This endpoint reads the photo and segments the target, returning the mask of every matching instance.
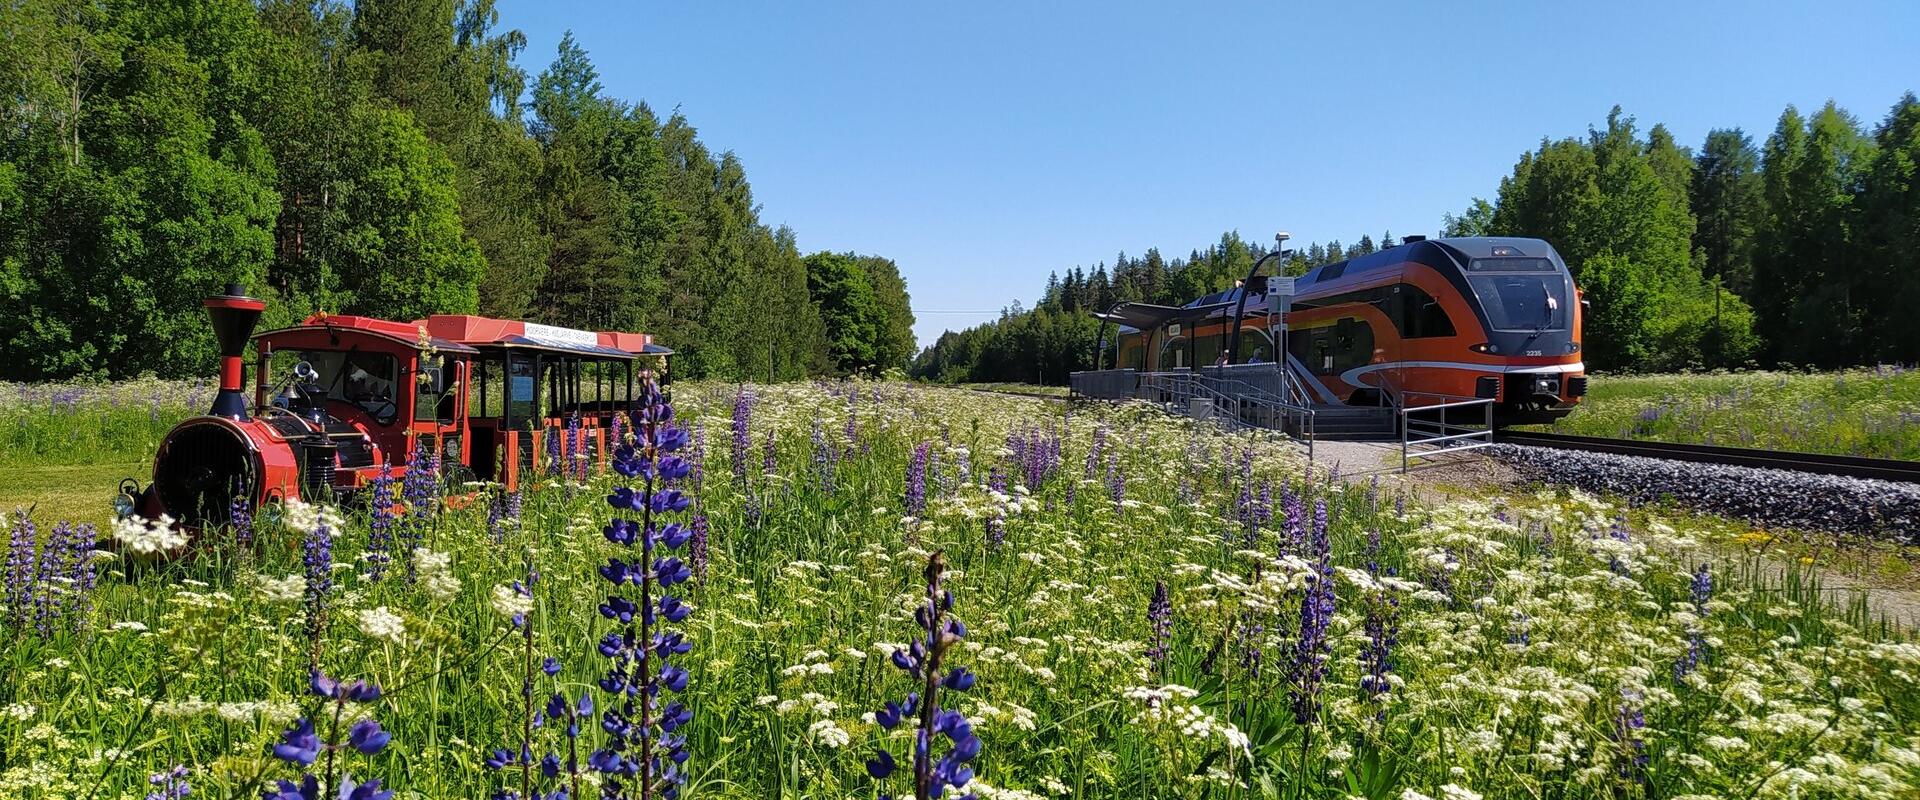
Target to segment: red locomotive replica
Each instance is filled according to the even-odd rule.
[[[450,479],[500,482],[510,491],[531,475],[605,463],[617,426],[614,418],[629,407],[643,380],[666,380],[667,350],[642,333],[588,331],[467,315],[436,315],[410,322],[316,313],[297,326],[251,335],[266,304],[229,285],[227,293],[205,300],[222,357],[219,389],[209,413],[182,421],[165,436],[157,451],[151,485],[123,487],[131,511],[151,519],[165,513],[191,529],[225,524],[237,499],[257,504],[293,499],[309,501],[355,495],[386,469],[403,476],[411,454],[421,447]],[[244,396],[247,342],[255,344],[251,405]]]

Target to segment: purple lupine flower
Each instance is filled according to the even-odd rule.
[[[707,579],[709,563],[709,524],[707,516],[704,512],[697,511],[691,519],[691,535],[689,541],[689,564],[699,582],[704,585]]]
[[[939,691],[968,691],[975,685],[976,675],[961,666],[943,670],[945,659],[966,634],[965,625],[950,615],[954,596],[941,587],[942,578],[947,567],[943,552],[933,553],[923,574],[926,582],[925,601],[915,609],[920,634],[907,650],[894,650],[890,661],[919,682],[918,690],[907,694],[903,702],[888,702],[873,715],[880,726],[890,731],[909,720],[915,720],[915,742],[911,758],[914,799],[927,800],[944,797],[949,789],[962,790],[974,775],[969,763],[979,755],[981,744],[970,721],[958,711],[939,708]],[[868,774],[883,785],[899,767],[892,753],[882,750],[866,763]],[[951,743],[943,756],[934,759],[934,741],[942,735]],[[894,794],[880,793],[881,800],[892,800]]]
[[[1102,424],[1095,428],[1083,471],[1083,478],[1093,478],[1098,468],[1102,463],[1108,436],[1108,425]]]
[[[170,768],[150,775],[148,779],[149,785],[155,787],[146,795],[145,800],[183,800],[191,794],[191,788],[188,781],[189,771],[186,766],[176,764]]]
[[[1315,527],[1311,540],[1316,563],[1312,578],[1302,593],[1299,636],[1295,646],[1289,672],[1291,705],[1297,725],[1310,725],[1317,719],[1320,706],[1319,694],[1326,669],[1325,664],[1330,652],[1328,628],[1335,612],[1335,597],[1327,534],[1324,502],[1316,502]]]
[[[1146,655],[1158,674],[1164,677],[1166,670],[1166,663],[1170,652],[1172,607],[1168,588],[1164,581],[1156,581],[1154,593],[1148,605],[1147,618],[1151,629],[1150,642]]]
[[[1704,563],[1695,570],[1690,586],[1690,599],[1697,619],[1688,629],[1688,649],[1674,665],[1674,677],[1677,683],[1694,671],[1705,657],[1707,646],[1704,625],[1708,614],[1707,605],[1712,596],[1713,580],[1709,565]]]
[[[677,799],[686,775],[680,769],[689,756],[684,735],[676,731],[692,720],[692,710],[679,700],[663,703],[663,690],[676,694],[686,691],[688,672],[672,660],[692,649],[684,633],[666,626],[681,623],[691,612],[691,606],[668,591],[692,578],[692,570],[675,555],[655,555],[660,549],[677,550],[687,545],[693,533],[679,522],[658,524],[663,515],[685,512],[693,501],[676,486],[690,474],[691,466],[676,453],[688,443],[685,431],[673,424],[673,410],[649,380],[636,407],[636,442],[615,452],[614,470],[625,479],[640,478],[640,486],[618,485],[606,501],[617,513],[602,532],[610,542],[630,548],[637,542],[641,549],[639,559],[631,563],[612,557],[599,573],[614,586],[598,611],[621,626],[604,636],[597,651],[613,663],[597,685],[611,696],[600,718],[608,741],[588,758],[588,766],[606,775],[602,797],[624,797],[623,788],[630,779],[642,798]],[[621,590],[628,585],[638,590],[637,602]],[[620,516],[621,511],[639,513],[637,520]]]
[[[33,594],[33,616],[36,631],[44,638],[50,636],[66,601],[63,588],[70,571],[69,559],[73,556],[71,541],[74,535],[73,526],[65,521],[56,524],[39,552],[34,581],[38,588]]]
[[[229,523],[236,548],[243,554],[251,552],[254,535],[254,518],[251,494],[244,481],[236,478],[233,493],[229,505]]]
[[[26,509],[18,508],[14,512],[6,566],[6,620],[13,625],[21,628],[30,616],[36,589],[34,581],[38,555],[38,540],[37,529]]]
[[[747,461],[750,444],[750,427],[754,396],[743,387],[738,390],[734,402],[732,421],[732,469],[736,486],[745,486],[747,481]]]
[[[416,551],[422,546],[432,521],[435,501],[439,492],[438,471],[434,465],[435,458],[423,440],[417,444],[409,460],[407,471],[402,478],[401,493],[406,505],[406,516],[399,526],[399,555],[404,566],[407,583],[412,584],[417,578]]]
[[[1106,474],[1106,483],[1109,495],[1117,511],[1124,506],[1126,487],[1126,479],[1124,471],[1119,468],[1119,458],[1111,458],[1107,461]]]
[[[857,389],[849,392],[847,400],[847,416],[844,431],[844,435],[846,440],[845,457],[850,458],[855,454],[856,446],[860,444],[857,417],[857,409],[858,393]]]
[[[926,483],[928,462],[931,449],[931,443],[921,442],[915,446],[907,466],[904,500],[905,515],[918,519],[924,515],[926,507]]]
[[[1394,668],[1393,650],[1396,646],[1399,632],[1399,601],[1390,589],[1374,593],[1365,599],[1366,613],[1362,626],[1367,641],[1362,646],[1360,656],[1361,675],[1359,683],[1363,699],[1379,703],[1393,690],[1389,676]],[[1386,711],[1383,703],[1376,713],[1376,719],[1384,720]]]
[[[834,491],[839,450],[829,443],[822,423],[817,416],[813,422],[810,438],[812,464],[817,486],[823,492],[830,494]]]
[[[309,641],[310,668],[317,670],[327,625],[332,585],[332,550],[334,533],[329,515],[324,510],[314,514],[312,522],[303,526],[302,548],[306,582],[304,604],[305,612],[305,632]]]
[[[488,505],[488,515],[486,525],[491,542],[495,545],[502,545],[505,539],[506,501],[504,492],[496,491],[491,493]]]
[[[310,691],[323,700],[321,713],[300,718],[281,734],[280,742],[269,746],[268,752],[275,758],[303,769],[298,782],[281,779],[261,794],[263,800],[315,800],[338,797],[344,800],[391,800],[394,791],[382,788],[379,778],[358,783],[349,771],[336,775],[337,759],[348,751],[370,756],[382,753],[391,741],[391,734],[383,729],[378,721],[370,717],[359,718],[343,731],[344,720],[359,716],[345,714],[348,703],[371,704],[381,696],[381,688],[361,680],[342,683],[315,669],[310,672]],[[331,727],[324,741],[318,733],[313,719],[332,720]],[[324,756],[324,765],[317,775],[312,768]]]
[[[582,433],[583,420],[577,412],[568,417],[566,431],[566,472],[572,479],[583,482],[587,479],[589,462]]]
[[[543,725],[546,711],[535,707],[535,680],[540,672],[551,678],[561,670],[560,662],[550,657],[541,658],[536,651],[533,621],[524,613],[516,613],[509,620],[510,630],[519,634],[522,641],[520,670],[522,679],[519,725],[519,744],[515,752],[496,748],[482,762],[490,771],[518,767],[520,790],[503,789],[492,796],[497,800],[544,800],[550,796],[535,791],[535,765],[546,761],[558,766],[558,757],[549,751],[544,759],[536,760],[533,754],[534,730]],[[529,550],[525,562],[526,579],[514,581],[509,588],[531,608],[539,607],[533,600],[533,587],[537,585],[540,577]],[[557,779],[558,772],[541,769],[542,779]],[[569,754],[575,762],[572,777],[577,791],[577,754]],[[564,791],[551,796],[564,796]]]
[[[551,476],[560,476],[565,457],[562,445],[562,434],[558,426],[544,427],[545,472]]]
[[[1007,482],[1005,472],[997,465],[990,470],[988,488],[997,496],[994,512],[986,521],[986,542],[991,549],[997,550],[1004,545],[1006,534],[1006,503],[997,498],[1006,496]]]
[[[1282,486],[1282,504],[1286,534],[1281,544],[1282,554],[1305,555],[1308,542],[1305,524],[1305,508],[1302,496],[1293,492],[1290,487]]]
[[[370,510],[368,544],[365,556],[366,564],[366,575],[369,581],[377,583],[383,579],[393,559],[395,514],[394,481],[390,466],[383,464],[379,472],[371,482]]]
[[[1636,780],[1643,777],[1650,758],[1641,732],[1646,726],[1644,712],[1641,707],[1642,695],[1634,689],[1621,689],[1621,701],[1616,710],[1614,724],[1610,737],[1619,749],[1620,760],[1616,770],[1621,778]]]
[[[66,596],[67,605],[62,614],[76,630],[83,630],[89,621],[92,608],[92,594],[96,586],[98,574],[94,559],[97,530],[91,523],[77,525],[70,541],[71,555],[67,562],[70,569],[68,576],[71,586],[70,592]]]

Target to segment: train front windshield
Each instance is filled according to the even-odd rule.
[[[1566,330],[1569,320],[1569,289],[1567,280],[1548,259],[1540,258],[1475,259],[1469,266],[1469,282],[1485,309],[1494,330]]]

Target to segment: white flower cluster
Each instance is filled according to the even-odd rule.
[[[293,721],[301,715],[301,708],[291,701],[264,700],[260,701],[212,702],[193,696],[183,700],[162,701],[154,705],[154,714],[169,718],[183,718],[212,715],[229,722],[248,723],[257,720],[268,725],[282,725]]]
[[[509,618],[529,614],[533,608],[533,600],[511,585],[501,584],[493,587],[491,599],[492,608],[501,616]]]
[[[275,578],[261,575],[258,580],[258,591],[260,596],[267,601],[284,603],[297,602],[303,599],[308,585],[305,577],[300,575],[289,575],[283,578]]]
[[[362,633],[372,639],[398,645],[407,644],[404,620],[384,606],[379,607],[362,610],[358,615],[358,624]]]
[[[143,556],[160,555],[178,550],[188,544],[189,538],[174,527],[175,519],[164,514],[153,520],[148,520],[136,514],[116,520],[113,525],[113,537],[129,552]]]
[[[1143,705],[1133,718],[1133,724],[1172,729],[1185,738],[1195,740],[1218,738],[1229,747],[1250,754],[1248,737],[1231,723],[1222,723],[1209,712],[1185,701],[1198,696],[1198,690],[1175,684],[1159,687],[1133,687],[1124,691],[1123,696]]]
[[[425,588],[428,594],[437,600],[444,601],[450,598],[460,590],[461,581],[453,575],[452,558],[449,553],[435,551],[424,548],[418,548],[413,552],[419,581]]]
[[[285,502],[284,520],[290,529],[301,532],[311,532],[325,526],[336,537],[344,525],[343,518],[337,509],[331,506],[308,503],[295,498]]]

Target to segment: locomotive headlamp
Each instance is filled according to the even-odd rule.
[[[1469,349],[1473,352],[1485,354],[1499,354],[1499,349],[1497,345],[1488,343],[1480,343],[1469,346]]]

